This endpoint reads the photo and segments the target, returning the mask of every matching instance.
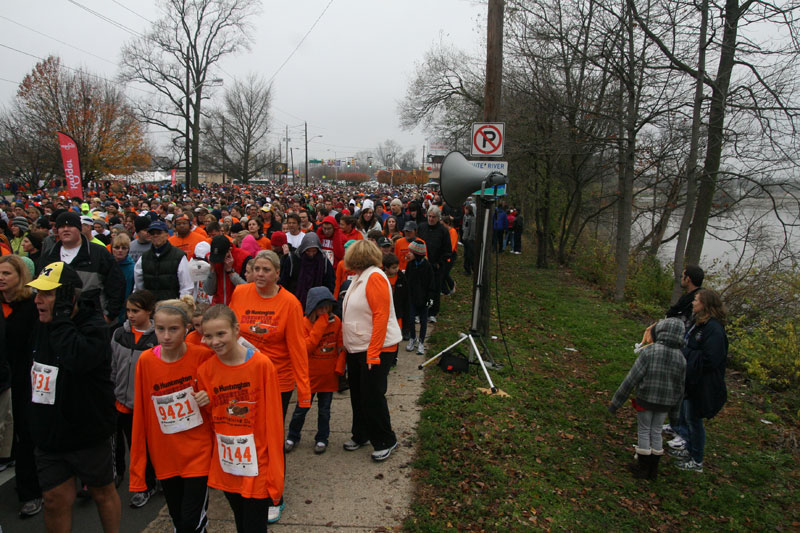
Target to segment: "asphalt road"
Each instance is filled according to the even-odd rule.
[[[44,531],[43,511],[31,518],[19,519],[18,514],[20,505],[16,493],[12,468],[0,473],[0,525],[3,533],[30,533]],[[128,504],[131,494],[127,491],[128,481],[127,476],[118,490],[120,495],[122,510],[121,533],[138,533],[146,529],[149,523],[154,520],[160,510],[165,504],[163,494],[159,492],[155,494],[145,506],[139,509],[132,509]],[[77,500],[73,509],[73,531],[84,533],[102,533],[102,529],[95,505],[91,498]]]

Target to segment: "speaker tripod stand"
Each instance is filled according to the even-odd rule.
[[[418,366],[421,370],[435,361],[454,347],[468,340],[472,348],[472,352],[480,365],[493,394],[497,393],[498,389],[493,383],[482,354],[486,356],[493,368],[499,368],[492,358],[489,348],[484,338],[480,333],[481,305],[482,299],[485,295],[484,286],[486,277],[487,259],[487,250],[490,240],[489,229],[492,223],[492,204],[497,192],[497,186],[508,181],[506,176],[499,173],[492,173],[481,182],[481,206],[483,210],[483,226],[481,230],[481,246],[477,276],[473,297],[472,316],[472,322],[468,334],[460,333],[460,339]],[[487,187],[494,187],[494,195],[490,197],[485,197],[485,191]],[[475,338],[479,340],[483,350],[479,350]]]

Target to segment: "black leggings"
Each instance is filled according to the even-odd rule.
[[[237,531],[239,533],[262,533],[267,531],[268,527],[268,511],[270,499],[243,498],[239,493],[224,492],[233,512]]]
[[[208,521],[206,512],[208,507],[208,491],[207,482],[208,478],[204,476],[187,478],[177,477],[162,479],[161,483],[168,508],[176,533],[192,533],[204,531]]]

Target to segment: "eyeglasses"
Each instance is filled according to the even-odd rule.
[[[120,250],[124,249],[126,250],[130,248],[128,246],[118,245],[117,246],[113,246],[113,249],[117,249]]]

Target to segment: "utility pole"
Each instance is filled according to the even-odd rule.
[[[307,122],[304,123],[305,129],[305,187],[308,188],[309,171],[308,150],[308,131]]]
[[[288,137],[288,124],[286,127],[286,132],[285,141],[286,151],[285,151],[287,158],[286,164],[285,169],[286,167],[285,178],[286,176],[285,184],[288,184],[288,179],[289,157],[289,148],[288,144],[290,139]]]
[[[290,148],[291,172],[292,180],[292,185],[295,185],[295,174],[294,169],[293,152],[293,148],[294,147]],[[287,185],[288,183],[288,177],[287,179]]]
[[[488,7],[486,77],[483,116],[484,122],[497,122],[501,100],[503,43],[504,0],[489,0]],[[484,285],[481,289],[481,294],[485,295],[480,301],[478,332],[482,337],[487,337],[489,333],[490,311],[490,301],[488,288],[491,278],[490,273],[494,208],[492,199],[480,198],[476,220],[477,228],[476,239],[480,239],[483,234],[483,229],[488,223],[489,229],[486,243],[476,242],[476,249],[480,250],[484,247],[483,263],[484,267],[482,277]],[[477,287],[478,275],[481,262],[480,254],[476,254],[474,266],[473,293]]]
[[[225,164],[226,160],[225,147],[225,124],[226,120],[224,115],[222,115],[222,184],[225,185],[226,177]]]

